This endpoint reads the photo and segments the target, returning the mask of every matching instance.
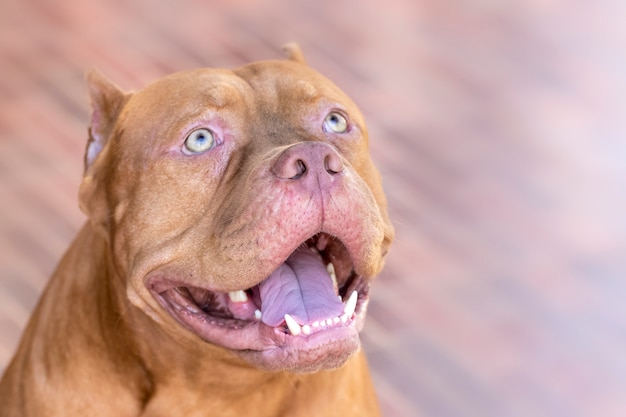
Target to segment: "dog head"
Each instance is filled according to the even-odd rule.
[[[261,369],[307,372],[341,366],[359,347],[359,333],[365,318],[370,281],[380,271],[393,235],[380,178],[370,158],[366,128],[360,110],[334,84],[306,65],[298,47],[290,46],[288,60],[256,62],[234,70],[202,69],[172,74],[135,93],[125,93],[96,73],[87,74],[93,110],[80,195],[81,206],[95,228],[109,241],[115,273],[123,279],[129,300],[182,343],[215,345],[229,350]]]

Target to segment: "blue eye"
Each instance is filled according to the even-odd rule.
[[[213,134],[210,130],[203,128],[194,130],[194,131],[189,134],[184,143],[183,152],[187,154],[196,154],[204,152],[214,147],[215,145],[215,139]]]
[[[331,133],[329,132],[340,133],[345,133],[348,129],[348,123],[344,116],[337,112],[331,112],[325,118],[323,126],[325,131]]]

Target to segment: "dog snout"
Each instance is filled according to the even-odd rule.
[[[331,179],[341,173],[344,169],[344,165],[341,157],[331,145],[320,142],[305,142],[290,146],[281,153],[273,165],[272,171],[277,178],[297,180],[309,177],[318,177],[322,183],[325,180]]]

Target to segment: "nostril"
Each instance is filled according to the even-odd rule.
[[[339,153],[330,145],[318,142],[305,142],[292,145],[282,151],[272,165],[271,170],[276,177],[281,179],[298,180],[303,181],[306,177],[327,178],[332,178],[343,172],[346,168],[343,160]]]
[[[306,165],[303,160],[299,159],[295,161],[295,170],[296,174],[295,175],[290,178],[292,179],[297,179],[301,177],[306,173],[307,169]]]
[[[340,157],[337,154],[333,153],[327,155],[324,159],[324,167],[327,173],[331,174],[331,175],[339,173],[343,171],[344,167],[343,163]]]

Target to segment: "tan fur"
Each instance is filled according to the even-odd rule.
[[[277,266],[272,254],[292,251],[294,243],[281,236],[278,222],[266,219],[257,210],[271,190],[259,189],[259,179],[267,162],[288,145],[304,140],[326,140],[320,137],[310,137],[298,126],[316,119],[320,106],[327,102],[340,103],[358,127],[358,136],[334,145],[354,176],[347,192],[336,197],[339,202],[354,198],[363,202],[362,219],[354,220],[364,235],[363,253],[358,254],[358,272],[371,277],[379,272],[393,235],[378,174],[367,152],[367,135],[359,109],[335,86],[304,65],[304,56],[296,46],[290,46],[289,57],[294,61],[266,61],[236,70],[196,70],[167,77],[134,94],[124,93],[93,71],[87,78],[94,111],[85,161],[85,174],[80,189],[80,207],[90,218],[61,261],[28,324],[19,347],[0,384],[0,417],[95,416],[376,416],[379,412],[362,350],[341,367],[312,373],[270,372],[258,369],[228,350],[202,341],[167,315],[146,289],[145,278],[153,270],[166,266],[186,271],[193,281],[223,292],[253,286]],[[184,158],[177,154],[185,125],[217,113],[231,138],[209,158]],[[284,228],[297,229],[288,219]],[[275,89],[284,84],[292,87]]]

